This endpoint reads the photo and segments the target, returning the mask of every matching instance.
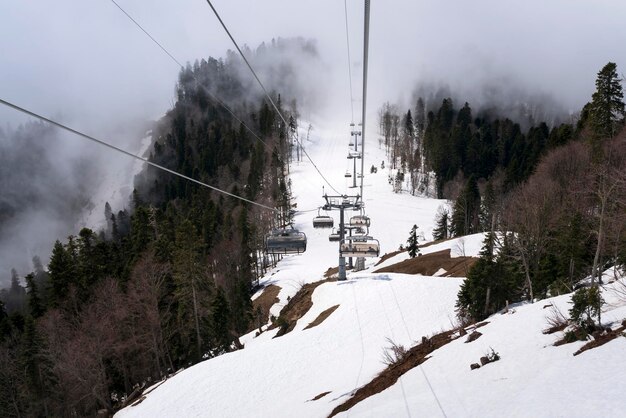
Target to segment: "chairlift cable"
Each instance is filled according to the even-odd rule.
[[[354,123],[354,106],[353,91],[351,69],[350,44],[349,37],[348,17],[347,4],[347,0],[344,0],[344,11],[345,19],[346,39],[347,47],[348,69],[349,77],[350,95],[351,117],[351,122]]]
[[[421,363],[418,366],[438,406],[438,407],[444,418],[447,418],[447,414],[446,414],[438,397]],[[391,290],[397,307],[399,312],[406,332],[410,340],[413,341],[413,339],[410,332],[402,310],[399,303],[396,293],[393,286],[391,282],[387,282]]]
[[[232,109],[221,100],[209,91],[198,79],[195,74],[191,73],[198,86],[208,95],[220,105],[237,121],[242,125],[259,141],[270,151],[270,146],[264,141],[245,123],[234,113]],[[184,65],[176,58],[158,41],[122,7],[114,0],[109,0],[147,36],[174,62],[183,70],[185,69]]]
[[[364,162],[365,158],[364,149],[365,141],[366,119],[367,84],[368,68],[369,31],[370,15],[370,0],[365,0],[364,25],[364,39],[363,62],[363,87],[362,108],[361,145],[361,174],[360,189],[361,199],[363,199]]]
[[[282,113],[280,111],[256,73],[225,24],[210,0],[206,0],[216,17],[231,40],[240,55],[250,70],[274,109],[282,120],[286,127],[289,125]],[[322,178],[329,186],[334,191],[339,194],[341,194],[325,177],[311,158],[308,153],[302,145],[301,141],[297,137],[293,137],[301,147],[302,151]]]
[[[278,213],[277,209],[261,204],[210,185],[172,170],[150,161],[149,160],[106,142],[84,133],[38,114],[4,100],[0,98],[0,103],[15,110],[45,122],[83,138],[143,162],[151,166],[182,178],[202,186],[237,199],[263,208]]]

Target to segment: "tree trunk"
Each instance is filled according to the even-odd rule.
[[[530,277],[530,268],[528,260],[523,250],[520,252],[522,260],[523,267],[524,267],[527,285],[529,290],[529,294],[530,302],[533,303],[534,299],[534,297],[531,278]]]
[[[601,200],[601,207],[599,223],[598,230],[598,237],[596,251],[594,256],[594,260],[592,270],[592,286],[594,286],[596,277],[600,280],[599,265],[600,255],[602,247],[604,236],[604,220],[606,201],[603,197]]]
[[[197,299],[195,287],[194,280],[192,280],[192,293],[194,309],[194,318],[197,337],[197,341],[198,359],[199,361],[201,358],[201,345],[200,332],[198,314]]]

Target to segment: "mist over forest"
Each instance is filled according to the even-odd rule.
[[[104,205],[116,188],[126,192],[112,208],[114,212],[127,209],[133,186],[134,178],[117,179],[115,172],[124,172],[135,162],[129,158],[109,151],[44,123],[27,122],[16,127],[6,126],[0,130],[0,287],[7,287],[11,280],[11,269],[16,269],[20,278],[33,269],[32,258],[38,255],[46,265],[55,240],[77,234],[80,227],[85,226],[98,230],[106,225]],[[257,48],[244,47],[246,55],[270,92],[280,91],[284,98],[285,105],[305,114],[324,106],[325,96],[321,87],[328,84],[327,72],[319,54],[315,41],[299,38],[279,39],[260,44]],[[178,83],[187,83],[187,89],[199,82],[242,117],[255,110],[245,107],[245,103],[256,103],[263,94],[244,62],[237,54],[229,50],[222,59],[208,58],[224,65],[226,69],[222,74],[207,74],[205,79],[197,80],[189,73],[200,66],[200,61],[189,63]],[[89,133],[95,131],[100,139],[135,152],[142,137],[151,125],[147,114],[145,119],[110,121],[108,127],[101,121],[95,121],[85,131]],[[179,89],[171,80],[172,91]],[[98,224],[86,225],[88,219]]]

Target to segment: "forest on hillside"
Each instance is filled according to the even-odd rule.
[[[149,160],[190,177],[267,206],[278,208],[283,215],[279,220],[273,213],[147,166],[137,178],[129,208],[116,211],[107,203],[103,211],[108,227],[98,232],[85,227],[76,234],[56,241],[47,266],[37,257],[33,258],[33,271],[22,278],[13,270],[11,286],[0,292],[0,417],[41,416],[90,416],[103,409],[107,414],[124,405],[135,390],[200,361],[241,347],[237,337],[259,326],[258,312],[253,312],[250,297],[257,280],[276,259],[263,253],[263,236],[277,222],[286,222],[291,215],[290,186],[286,176],[298,127],[298,111],[294,93],[301,93],[294,61],[277,59],[286,55],[298,57],[315,66],[317,55],[313,44],[300,39],[278,40],[247,53],[252,62],[268,71],[273,99],[288,121],[287,125],[260,94],[252,93],[249,76],[244,76],[240,59],[230,52],[226,60],[210,58],[188,65],[179,74],[174,105],[153,127]],[[290,99],[287,106],[277,88],[282,87]],[[37,124],[24,130],[42,128]]]
[[[401,113],[396,106],[385,104],[379,113],[381,144],[386,149],[393,175],[390,182],[398,193],[408,184],[408,193],[425,193],[432,189],[437,197],[451,200],[451,207],[440,207],[434,238],[439,240],[481,232],[487,233],[480,259],[470,270],[458,296],[457,311],[462,322],[481,320],[515,302],[540,299],[576,290],[575,299],[578,304],[574,313],[587,312],[581,327],[590,332],[598,325],[602,302],[596,287],[602,284],[602,272],[613,266],[616,274],[626,261],[626,138],[622,84],[615,63],[609,63],[598,72],[595,93],[581,111],[576,123],[552,125],[539,121],[525,129],[514,120],[484,110],[474,115],[468,102],[459,107],[448,97],[428,111],[424,98],[418,98],[414,109]]]

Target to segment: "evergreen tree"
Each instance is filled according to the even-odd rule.
[[[419,97],[417,100],[415,110],[415,116],[414,121],[416,134],[421,137],[426,127],[426,117],[425,104],[423,98]]]
[[[230,312],[227,300],[221,287],[218,287],[216,295],[212,303],[211,315],[212,319],[212,326],[215,349],[220,353],[228,351],[232,342],[232,339],[229,326]]]
[[[408,109],[407,113],[404,118],[404,129],[406,134],[409,138],[413,138],[414,136],[414,124],[410,109],[409,111]]]
[[[419,255],[419,250],[417,234],[417,226],[415,225],[414,224],[410,232],[410,235],[407,242],[408,243],[407,248],[410,258],[413,258]]]
[[[50,287],[48,292],[49,296],[49,306],[58,307],[62,305],[69,288],[69,285],[74,282],[75,274],[73,261],[64,247],[57,239],[53,247],[48,268],[50,279]]]
[[[201,327],[202,320],[201,316],[203,299],[201,295],[206,289],[207,285],[206,268],[202,260],[202,253],[203,245],[193,224],[188,220],[184,220],[176,230],[176,249],[173,254],[173,273],[176,289],[176,297],[178,301],[178,319],[184,329],[185,322],[193,323],[194,334],[186,337],[195,343],[196,349],[195,358],[200,361],[203,351],[203,342]]]
[[[520,288],[524,278],[515,264],[511,263],[513,251],[508,242],[506,235],[496,258],[495,253],[495,233],[488,232],[485,237],[479,259],[469,271],[466,279],[462,284],[457,297],[456,307],[458,316],[464,320],[481,320],[505,307],[507,303],[518,301],[521,296]]]
[[[479,232],[480,228],[480,204],[481,200],[476,179],[472,174],[466,183],[465,187],[457,199],[455,203],[451,221],[451,231],[454,236],[460,236],[467,235]]]
[[[45,309],[42,301],[40,297],[38,287],[35,280],[35,276],[32,272],[25,277],[27,285],[27,290],[29,311],[31,316],[36,319],[40,317],[44,313]]]
[[[45,344],[43,339],[36,327],[35,321],[31,317],[27,317],[25,321],[21,342],[19,363],[25,375],[27,388],[30,393],[29,406],[29,416],[49,416],[48,405],[48,397],[49,387],[54,383],[51,366],[45,356]]]
[[[615,63],[609,62],[599,71],[596,81],[596,92],[592,95],[592,99],[590,113],[591,124],[595,140],[607,138],[612,138],[617,132],[618,128],[623,122],[625,113],[621,80],[618,76]]]
[[[433,233],[433,238],[435,241],[448,239],[449,235],[449,213],[447,209],[440,207],[437,214],[435,230],[434,228]]]

